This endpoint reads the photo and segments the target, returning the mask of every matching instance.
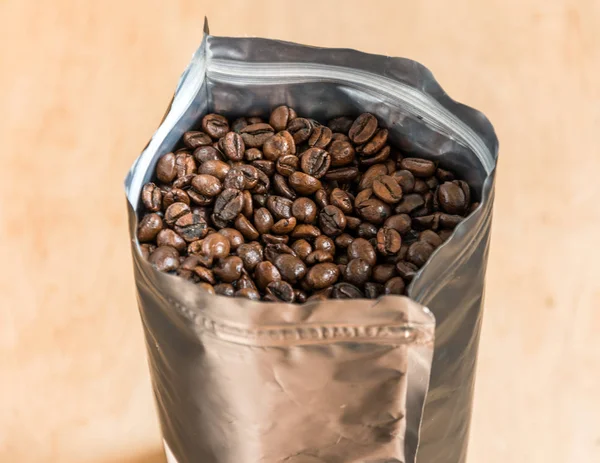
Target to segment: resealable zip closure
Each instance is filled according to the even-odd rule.
[[[391,101],[401,103],[404,110],[436,130],[445,134],[473,151],[481,163],[488,175],[494,170],[494,158],[482,139],[465,123],[445,108],[431,96],[411,86],[370,72],[339,66],[328,65],[317,63],[297,63],[285,62],[269,63],[245,62],[222,59],[210,59],[206,68],[208,78],[223,82],[258,85],[289,84],[330,81],[336,83],[341,83],[374,93]]]

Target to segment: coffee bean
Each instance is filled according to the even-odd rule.
[[[164,219],[167,225],[172,227],[179,218],[192,212],[188,204],[181,202],[177,202],[170,205],[166,210],[164,215]]]
[[[258,209],[254,212],[254,216],[253,220],[256,230],[261,234],[269,233],[274,223],[273,217],[267,208],[262,207]]]
[[[284,155],[277,159],[276,165],[276,170],[281,176],[288,177],[298,170],[300,164],[300,160],[297,156],[293,155]]]
[[[405,194],[413,192],[415,184],[415,177],[410,171],[406,170],[398,170],[392,174],[392,175],[398,183],[402,189],[403,193]]]
[[[409,194],[404,196],[402,200],[398,203],[394,209],[395,214],[410,214],[415,210],[423,206],[425,202],[422,196],[418,194]]]
[[[202,254],[209,257],[213,259],[219,259],[224,258],[228,256],[231,250],[230,241],[226,237],[219,233],[214,233],[209,235],[203,240],[202,245]]]
[[[435,175],[440,182],[454,181],[455,177],[453,173],[447,170],[438,167],[435,172]]]
[[[330,142],[332,138],[332,131],[328,127],[320,125],[313,128],[311,135],[308,140],[308,144],[310,147],[321,148],[325,148]]]
[[[242,210],[243,202],[243,196],[240,190],[228,188],[225,189],[217,196],[214,207],[214,214],[220,219],[226,221],[231,221],[235,219]]]
[[[410,246],[407,252],[406,259],[410,262],[414,264],[419,267],[423,266],[427,261],[435,249],[428,243],[424,241],[417,241]]]
[[[207,161],[212,160],[222,160],[220,152],[212,146],[201,146],[196,148],[193,155],[198,164],[201,164]]]
[[[162,229],[156,237],[157,245],[160,246],[170,246],[176,249],[180,252],[184,252],[187,248],[187,244],[185,240],[175,232],[170,229]]]
[[[287,219],[281,219],[272,226],[271,230],[273,234],[281,235],[290,233],[296,226],[297,222],[295,218],[293,217]]]
[[[384,284],[396,275],[395,265],[391,264],[382,264],[376,265],[373,269],[372,274],[372,278],[375,282],[379,283]]]
[[[198,240],[205,237],[208,233],[206,221],[199,216],[195,215],[191,213],[191,212],[178,218],[174,225],[175,232],[182,237],[185,241],[190,242]]]
[[[391,228],[384,228],[379,229],[377,236],[377,251],[383,255],[394,255],[398,253],[400,249],[402,242],[400,234],[395,229]]]
[[[353,206],[351,198],[349,194],[339,188],[334,188],[330,194],[329,200],[331,205],[338,207],[344,214],[351,214],[353,211]]]
[[[439,247],[443,242],[439,235],[433,231],[431,230],[424,230],[426,231],[422,231],[419,235],[419,240],[424,241],[428,243],[435,248]]]
[[[292,208],[293,202],[289,199],[279,196],[269,196],[267,200],[267,207],[272,214],[276,220],[285,219],[292,217]]]
[[[330,236],[336,236],[342,233],[346,225],[346,218],[343,212],[335,206],[329,205],[324,208],[319,215],[319,224],[323,233]]]
[[[275,301],[280,302],[290,303],[294,302],[296,294],[292,286],[288,283],[284,281],[273,281],[267,285],[266,290],[267,300]]]
[[[447,229],[443,230],[439,230],[438,234],[442,240],[444,242],[449,239],[452,234],[453,234],[453,230]]]
[[[356,258],[349,261],[345,268],[344,277],[345,281],[354,285],[358,287],[362,287],[366,282],[370,280],[372,273],[372,267],[364,259]]]
[[[258,287],[260,290],[264,291],[269,283],[276,281],[281,281],[281,276],[279,272],[275,266],[270,262],[266,261],[262,261],[256,265],[254,272],[254,277]]]
[[[376,299],[383,294],[384,294],[384,287],[382,284],[371,282],[367,282],[365,285],[365,296],[370,299]]]
[[[324,235],[321,235],[316,238],[314,242],[315,246],[315,250],[321,250],[328,253],[333,254],[336,252],[334,241],[330,238]]]
[[[185,177],[196,173],[197,169],[195,160],[192,155],[186,152],[179,152],[175,154],[175,163],[176,177],[179,178]]]
[[[321,148],[313,147],[305,151],[300,158],[300,168],[306,173],[316,178],[320,178],[324,176],[329,168],[331,161],[329,153]]]
[[[241,117],[237,119],[231,124],[231,130],[232,130],[238,133],[245,127],[250,124],[249,123],[246,117]]]
[[[260,301],[260,295],[256,289],[250,288],[242,288],[244,289],[237,290],[234,295],[234,297],[244,298],[256,301]]]
[[[212,144],[212,140],[209,135],[203,132],[199,131],[189,131],[183,134],[183,142],[187,147],[191,149],[195,149],[199,147],[208,145]]]
[[[314,194],[316,204],[319,208],[323,208],[329,205],[329,201],[328,194],[327,190],[321,188]]]
[[[307,301],[307,294],[303,291],[298,289],[294,289],[295,302],[301,304]]]
[[[362,190],[372,188],[374,181],[379,178],[388,174],[387,167],[381,164],[376,164],[378,165],[371,166],[362,176],[358,186],[358,190]]]
[[[348,247],[352,242],[354,239],[351,234],[346,233],[342,233],[342,234],[336,237],[335,240],[335,244],[338,248],[342,248],[344,249]]]
[[[296,117],[287,124],[287,130],[292,136],[296,145],[298,145],[308,140],[312,132],[313,127],[311,123],[308,119]]]
[[[154,183],[150,182],[150,183],[145,184],[142,190],[142,201],[146,209],[153,212],[157,212],[160,211],[162,202],[162,193],[160,189]]]
[[[244,190],[242,193],[243,197],[243,204],[241,213],[249,219],[253,217],[254,208],[253,207],[253,199],[251,194],[248,190]]]
[[[291,233],[291,237],[294,239],[311,239],[321,235],[321,230],[314,225],[304,224],[298,224]]]
[[[292,143],[294,143],[293,138],[289,137],[285,137],[281,132],[278,134],[273,136],[266,140],[263,146],[263,152],[264,158],[271,161],[275,161],[282,156],[293,155]]]
[[[156,269],[162,272],[168,272],[176,270],[180,266],[179,253],[175,248],[168,246],[159,246],[151,253],[148,260]]]
[[[260,234],[248,219],[244,215],[240,214],[235,218],[234,224],[235,228],[243,235],[245,239],[250,240],[256,240],[259,238]]]
[[[263,159],[263,152],[256,148],[248,148],[244,153],[244,158],[245,160],[250,162]]]
[[[198,171],[199,174],[204,174],[211,175],[217,178],[221,181],[225,181],[224,180],[231,167],[226,163],[222,161],[216,160],[209,160],[204,162],[199,166]]]
[[[430,177],[425,180],[425,182],[426,184],[430,190],[435,190],[438,186],[439,184],[436,178],[434,177]]]
[[[439,214],[439,222],[441,226],[445,228],[454,229],[463,219],[463,217],[458,215],[451,215],[443,213]]]
[[[384,146],[379,152],[374,155],[370,157],[360,157],[359,164],[361,168],[367,168],[376,164],[384,163],[389,157],[390,153],[390,146]],[[390,169],[386,165],[386,169],[388,173],[390,173]]]
[[[310,255],[313,251],[312,247],[310,243],[304,239],[301,239],[294,241],[291,247],[300,259],[302,259],[304,262],[309,254]]]
[[[243,262],[241,258],[237,256],[229,256],[219,260],[213,271],[216,277],[220,280],[226,283],[231,283],[237,280],[241,277],[242,273],[243,266]]]
[[[307,256],[305,260],[306,264],[311,265],[318,263],[329,262],[333,262],[334,258],[332,254],[325,251],[320,250],[316,250],[311,253]]]
[[[355,150],[353,146],[350,142],[342,140],[337,140],[332,142],[328,150],[331,158],[331,167],[341,167],[346,166],[354,161],[355,157]]]
[[[140,250],[141,254],[144,259],[148,260],[150,255],[156,248],[156,246],[149,244],[145,243],[140,245]]]
[[[249,125],[254,124],[262,123],[264,122],[262,118],[258,116],[252,116],[247,118]]]
[[[194,176],[191,183],[192,188],[200,194],[204,196],[211,197],[217,196],[222,190],[222,185],[218,178],[212,175],[204,174],[200,174]]]
[[[413,189],[413,192],[417,194],[424,195],[430,191],[428,186],[426,182],[422,179],[416,179],[415,181],[415,185]]]
[[[215,279],[213,271],[205,267],[201,266],[198,266],[194,268],[194,273],[198,276],[201,281],[206,282],[212,285],[216,283],[216,279]]]
[[[411,281],[414,277],[418,271],[418,267],[411,262],[407,262],[403,260],[401,260],[396,263],[396,270],[403,279],[407,281]]]
[[[467,207],[471,203],[471,190],[467,182],[466,182],[462,180],[455,180],[455,182],[463,191],[465,198],[465,202]],[[468,208],[466,207],[465,207],[466,210]]]
[[[401,168],[409,171],[416,177],[423,178],[433,176],[436,170],[436,165],[433,161],[419,158],[404,158],[401,162]]]
[[[310,268],[306,276],[307,285],[314,290],[319,290],[331,286],[336,283],[340,275],[337,265],[332,263],[319,263]]]
[[[274,135],[274,131],[273,127],[268,124],[264,123],[255,123],[247,126],[240,131],[243,140],[246,146],[251,147],[260,147],[270,138]]]
[[[270,181],[267,175],[262,171],[257,168],[256,171],[258,180],[256,186],[252,189],[252,193],[257,194],[266,194],[269,190],[270,185]]]
[[[258,242],[253,242],[249,243],[241,244],[238,248],[236,252],[238,256],[242,259],[245,269],[250,272],[253,271],[258,264],[263,261],[264,257],[263,248]]]
[[[295,200],[292,204],[291,210],[291,214],[296,218],[298,222],[305,223],[312,223],[316,220],[317,209],[316,204],[309,198],[302,197]]]
[[[226,157],[232,161],[242,161],[244,157],[245,145],[243,139],[241,135],[235,132],[228,132],[222,139],[221,148]]]
[[[359,153],[364,156],[372,156],[376,154],[383,148],[387,141],[388,137],[388,129],[378,129],[373,136],[368,142],[357,149]]]
[[[172,182],[177,176],[177,171],[175,165],[175,153],[168,153],[161,157],[157,163],[156,172],[157,177],[161,182],[168,183]]]
[[[369,113],[363,113],[354,121],[348,133],[349,136],[352,141],[357,144],[361,144],[367,142],[374,134],[377,129],[378,123],[376,117]]]
[[[155,213],[151,213],[144,216],[140,222],[138,226],[137,233],[138,240],[141,242],[149,242],[155,239],[163,227],[163,221],[159,215]]]
[[[274,174],[273,181],[273,187],[276,193],[281,196],[285,197],[292,200],[296,199],[297,195],[295,191],[291,189],[285,177],[279,174]]]
[[[280,254],[276,256],[273,262],[281,274],[283,279],[291,283],[295,283],[306,275],[307,269],[306,265],[299,258],[289,254]]]
[[[288,243],[290,238],[289,235],[280,235],[264,234],[262,235],[261,236],[261,240],[266,244],[286,244]]]
[[[351,216],[346,216],[347,226],[347,228],[351,230],[355,230],[359,227],[362,222],[359,218]]]
[[[218,233],[225,237],[229,241],[230,247],[230,251],[235,251],[240,245],[244,243],[244,239],[242,235],[239,231],[232,228],[224,228],[220,229]]]
[[[285,130],[291,120],[295,119],[297,116],[295,111],[291,108],[287,106],[283,105],[278,107],[273,110],[270,116],[269,123],[276,131],[280,131]]]
[[[217,114],[208,114],[202,118],[202,127],[204,131],[213,138],[220,138],[226,135],[229,130],[229,125],[227,120],[224,116]]]
[[[405,289],[405,285],[404,280],[400,277],[394,277],[385,283],[385,287],[384,291],[386,295],[400,295],[404,294]]]
[[[342,141],[350,143],[351,141],[347,134],[341,133],[333,133],[332,140],[330,143],[330,148],[331,146],[331,144],[336,141]]]
[[[439,186],[437,195],[440,206],[443,211],[452,214],[464,214],[467,204],[463,189],[458,185],[452,182],[446,182]]]
[[[410,216],[407,214],[399,214],[389,217],[384,223],[384,227],[393,229],[397,231],[401,236],[408,232],[411,228],[412,221]]]
[[[233,297],[235,293],[235,290],[231,284],[227,283],[221,283],[214,286],[214,290],[216,294],[222,295],[224,296]]]
[[[166,210],[169,206],[177,202],[184,203],[188,205],[190,204],[190,197],[187,191],[177,188],[172,188],[167,192],[163,195],[162,204],[162,208]]]
[[[392,176],[384,175],[383,176],[376,178],[373,183],[372,188],[375,195],[388,204],[395,204],[401,200],[403,192],[397,181]]]
[[[372,198],[362,202],[356,208],[358,215],[364,220],[377,225],[381,224],[390,216],[391,212],[389,205],[377,199]]]
[[[363,293],[355,286],[349,283],[343,282],[344,283],[339,283],[333,286],[331,297],[335,299],[356,299],[364,297]]]
[[[347,255],[350,260],[355,259],[361,259],[367,262],[371,266],[377,265],[376,264],[377,259],[375,251],[373,247],[369,241],[363,238],[357,238],[347,247]]]
[[[342,117],[337,117],[330,120],[327,125],[333,132],[339,132],[344,134],[348,133],[354,121],[352,118],[345,116],[340,116]]]
[[[357,178],[359,174],[358,168],[354,167],[343,167],[341,168],[331,169],[325,174],[324,179],[331,181],[348,182]]]
[[[357,235],[360,237],[368,240],[377,236],[378,229],[375,225],[371,223],[366,222],[360,224],[357,229]]]
[[[436,230],[439,228],[440,222],[440,214],[436,212],[436,214],[420,216],[418,217],[413,217],[412,222],[413,226],[415,230],[423,230],[427,229]],[[416,210],[412,215],[416,215]]]
[[[295,172],[289,176],[288,181],[290,186],[298,193],[304,195],[309,195],[314,193],[322,187],[321,182],[314,177],[303,172]]]
[[[277,256],[281,254],[286,254],[291,255],[297,257],[297,256],[294,250],[288,246],[284,244],[269,244],[264,249],[264,256],[269,262],[274,263]]]

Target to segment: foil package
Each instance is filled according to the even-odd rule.
[[[362,53],[354,50],[317,48],[267,39],[215,37],[207,34],[182,76],[164,120],[128,174],[125,182],[137,295],[147,344],[151,376],[168,458],[179,463],[464,463],[468,438],[490,232],[498,142],[490,122],[482,114],[449,98],[426,68],[414,61]],[[184,132],[196,127],[204,114],[214,111],[232,118],[244,115],[265,115],[281,103],[322,122],[338,116],[372,112],[389,130],[391,143],[407,153],[439,161],[439,166],[456,171],[469,183],[481,205],[461,223],[410,284],[407,297],[386,296],[376,300],[330,300],[299,305],[251,301],[207,294],[188,281],[156,271],[141,255],[135,235],[141,213],[140,191],[144,183],[150,181],[158,158],[174,149]]]

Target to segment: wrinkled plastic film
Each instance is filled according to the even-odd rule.
[[[180,462],[313,462],[416,461],[420,463],[457,463],[465,460],[489,236],[497,144],[493,129],[483,115],[451,100],[423,66],[408,60],[370,55],[351,50],[322,49],[262,39],[238,39],[207,36],[181,79],[170,110],[154,137],[132,168],[126,181],[138,298],[148,346],[150,366],[164,437],[174,457]],[[157,272],[141,258],[135,238],[140,186],[149,181],[158,158],[173,149],[183,133],[194,127],[205,112],[219,112],[231,117],[267,113],[274,107],[284,103],[320,121],[340,115],[371,111],[389,128],[391,141],[409,153],[438,160],[441,166],[458,171],[471,185],[482,205],[457,228],[450,240],[438,249],[408,289],[412,299],[388,296],[378,301],[331,301],[302,305],[263,303],[206,295],[189,282]],[[374,88],[366,77],[382,83]]]

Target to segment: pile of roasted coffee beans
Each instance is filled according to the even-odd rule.
[[[404,156],[388,144],[388,132],[372,114],[364,113],[356,118],[338,117],[323,125],[314,120],[298,116],[292,108],[281,106],[273,110],[267,122],[258,117],[239,118],[231,123],[220,114],[208,114],[202,119],[201,130],[185,132],[181,149],[163,156],[157,163],[155,181],[143,186],[142,197],[145,213],[140,222],[137,233],[143,255],[160,271],[176,274],[199,285],[209,292],[258,300],[302,303],[308,300],[332,298],[374,298],[386,294],[404,294],[408,283],[434,252],[449,236],[458,223],[475,208],[468,184],[430,160]]]

